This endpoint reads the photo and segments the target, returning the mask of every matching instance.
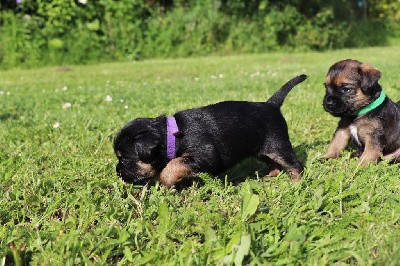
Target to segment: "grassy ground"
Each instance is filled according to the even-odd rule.
[[[394,99],[400,99],[399,71],[400,47],[355,50],[347,50],[324,53],[276,54],[168,60],[156,60],[133,63],[74,66],[68,71],[52,68],[0,72],[0,246],[0,264],[64,265],[83,264],[146,264],[199,265],[227,263],[324,265],[333,263],[346,264],[398,265],[400,261],[400,194],[399,166],[382,163],[361,169],[357,168],[357,160],[350,158],[351,151],[346,151],[340,159],[324,162],[318,160],[332,136],[337,120],[322,110],[324,75],[331,64],[347,57],[371,63],[383,72],[381,83],[388,95]],[[290,184],[288,175],[284,173],[275,178],[261,178],[267,169],[262,165],[250,159],[216,179],[206,174],[201,175],[202,182],[180,191],[166,189],[158,184],[148,187],[133,186],[122,183],[114,174],[116,160],[112,150],[113,135],[130,119],[147,116],[153,117],[162,113],[171,114],[179,110],[229,99],[236,100],[264,101],[289,78],[304,72],[311,77],[290,93],[282,109],[289,126],[291,139],[298,155],[307,167],[303,180],[294,186]]]

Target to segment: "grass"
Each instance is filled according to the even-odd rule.
[[[351,151],[346,151],[340,159],[323,162],[318,160],[329,142],[338,120],[322,110],[323,82],[326,71],[332,63],[345,58],[352,58],[373,64],[383,72],[381,84],[391,99],[400,99],[399,70],[400,48],[393,47],[336,51],[325,53],[272,54],[133,62],[71,67],[72,71],[63,72],[53,68],[0,71],[0,175],[0,265],[66,265],[83,264],[152,265],[265,264],[325,265],[329,264],[394,265],[400,263],[400,184],[399,166],[382,163],[362,168],[357,168],[357,160],[350,158]],[[202,182],[180,191],[166,189],[158,184],[143,187],[125,184],[116,177],[112,142],[114,134],[128,121],[137,117],[153,116],[225,100],[264,101],[289,78],[304,72],[311,77],[293,90],[286,100],[282,109],[288,123],[292,143],[307,168],[302,182],[292,186],[286,172],[275,178],[263,178],[264,166],[252,160],[246,161],[218,178],[205,174],[200,175]]]

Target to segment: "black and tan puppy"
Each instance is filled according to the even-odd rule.
[[[171,187],[201,172],[217,174],[233,166],[247,157],[253,156],[269,164],[272,168],[270,175],[278,175],[281,166],[290,174],[292,181],[300,180],[303,170],[303,166],[295,154],[289,139],[287,124],[280,111],[280,107],[287,95],[294,86],[306,79],[307,75],[300,75],[289,81],[266,102],[226,101],[203,107],[180,111],[171,117],[161,116],[154,118],[138,118],[128,123],[116,136],[114,142],[114,149],[119,161],[116,167],[117,173],[124,181],[138,184],[142,184],[154,178],[158,178],[166,187]]]
[[[400,103],[394,103],[387,97],[378,82],[381,76],[381,72],[370,65],[354,60],[348,59],[336,63],[330,67],[325,81],[326,93],[323,104],[325,110],[335,116],[341,118],[332,140],[324,156],[325,159],[334,158],[338,157],[340,153],[348,144],[350,139],[357,150],[357,156],[360,156],[360,164],[376,163],[382,155],[386,158],[393,158],[398,161],[400,157]]]

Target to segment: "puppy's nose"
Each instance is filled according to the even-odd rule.
[[[325,103],[327,107],[333,107],[334,103],[334,101],[333,97],[329,96],[327,98],[326,96]]]

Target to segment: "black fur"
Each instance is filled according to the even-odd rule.
[[[299,179],[304,167],[296,156],[290,143],[286,121],[280,112],[280,108],[286,96],[293,87],[306,79],[307,75],[300,75],[289,81],[266,102],[226,101],[203,107],[180,111],[174,115],[180,132],[176,140],[176,157],[181,158],[194,175],[200,172],[207,172],[213,174],[217,174],[233,166],[247,157],[253,156],[273,165],[279,164],[291,173],[293,179]],[[128,123],[116,136],[114,142],[114,149],[119,161],[117,165],[117,173],[125,181],[135,183],[143,183],[150,179],[158,177],[162,171],[169,163],[166,156],[166,117],[163,115],[156,118],[138,118]],[[138,165],[140,161],[152,166],[152,171],[144,175],[137,174],[140,170]]]

